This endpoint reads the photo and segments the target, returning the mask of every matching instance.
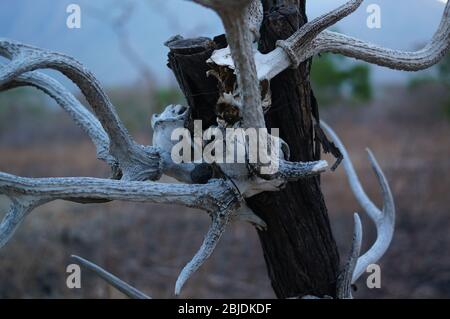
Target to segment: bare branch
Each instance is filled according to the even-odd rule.
[[[135,299],[150,299],[152,298],[135,288],[123,281],[119,278],[112,274],[95,264],[81,257],[74,255],[70,256],[84,267],[93,272],[102,279],[115,288],[130,298]]]
[[[344,158],[342,162],[351,188],[356,198],[366,213],[375,224],[377,231],[377,237],[375,242],[367,252],[359,258],[353,276],[352,283],[354,283],[365,271],[368,266],[377,262],[382,257],[389,247],[393,237],[395,222],[395,206],[393,197],[388,183],[382,171],[370,150],[367,150],[372,167],[376,175],[382,191],[383,199],[383,209],[381,210],[369,199],[361,185],[347,151],[337,135],[327,124],[321,121],[321,126],[340,150]]]

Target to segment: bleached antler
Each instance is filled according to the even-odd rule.
[[[98,120],[109,137],[109,153],[117,162],[124,179],[133,180],[154,180],[159,179],[162,173],[160,156],[156,149],[146,149],[134,142],[118,117],[114,108],[108,97],[93,74],[76,60],[72,58],[62,54],[40,49],[35,47],[0,38],[0,55],[12,60],[0,69],[0,86],[6,85],[25,73],[39,69],[53,69],[61,72],[74,82],[80,89],[91,107]],[[47,86],[57,89],[54,84],[45,80]]]
[[[395,225],[395,206],[393,197],[388,183],[380,167],[371,151],[367,149],[370,162],[381,187],[383,198],[383,207],[381,211],[369,198],[362,187],[354,168],[348,153],[343,144],[337,135],[325,122],[321,121],[321,126],[340,150],[344,158],[342,162],[351,188],[356,198],[369,218],[374,222],[377,232],[377,237],[375,242],[366,253],[358,258],[352,277],[353,284],[366,270],[369,265],[377,262],[382,257],[389,247],[393,237]]]
[[[430,42],[421,50],[413,52],[403,51],[385,48],[342,34],[324,30],[356,10],[361,4],[363,0],[352,0],[340,7],[306,24],[286,40],[278,41],[276,49],[267,54],[256,53],[255,57],[258,76],[259,81],[271,79],[289,67],[296,67],[301,63],[318,54],[328,52],[342,55],[393,69],[408,71],[416,71],[428,68],[439,62],[449,51],[450,43],[450,1],[446,4],[441,21],[437,30]]]
[[[212,180],[208,183],[203,185],[192,185],[134,181],[114,180],[84,177],[60,178],[24,178],[0,172],[0,193],[5,195],[12,201],[10,211],[6,215],[0,225],[0,248],[9,240],[20,223],[33,208],[58,199],[70,201],[83,202],[83,200],[95,201],[114,200],[123,200],[127,201],[175,204],[202,209],[212,213],[233,210],[239,207],[240,196],[232,183],[222,180]]]
[[[193,0],[196,2],[207,6],[216,11],[222,20],[226,33],[228,42],[236,71],[237,79],[237,83],[243,107],[242,111],[243,127],[260,128],[265,128],[265,122],[261,102],[261,96],[254,57],[253,42],[254,36],[251,30],[256,28],[256,27],[249,18],[249,11],[262,3],[258,0]],[[256,23],[262,23],[258,19]]]
[[[70,116],[75,123],[86,132],[96,147],[98,159],[106,161],[109,165],[115,165],[115,159],[109,153],[109,137],[96,117],[85,107],[65,88],[57,81],[50,77],[40,72],[28,72],[16,77],[11,81],[0,85],[0,91],[4,91],[18,87],[27,86],[35,87],[53,98]]]
[[[209,213],[212,219],[212,224],[198,252],[183,270],[177,283],[177,294],[190,276],[211,254],[230,220],[236,218],[246,220],[261,228],[266,224],[243,204],[243,196],[250,196],[266,190],[277,191],[278,187],[269,187],[261,184],[271,185],[276,178],[276,185],[283,185],[284,181],[317,175],[326,170],[327,163],[323,161],[308,163],[297,163],[281,160],[280,172],[267,177],[268,181],[252,178],[242,183],[236,183],[229,179],[213,179],[212,175],[202,179],[201,184],[196,184],[197,170],[198,166],[190,163],[175,164],[170,155],[170,132],[177,126],[163,125],[178,120],[178,127],[183,127],[187,109],[168,107],[163,115],[153,121],[155,132],[155,146],[144,146],[135,142],[119,119],[113,106],[106,94],[92,73],[76,60],[63,54],[52,52],[5,39],[0,39],[0,56],[6,57],[11,62],[0,67],[0,91],[20,86],[33,86],[52,97],[90,137],[97,149],[97,157],[109,163],[113,172],[112,179],[84,178],[80,177],[66,178],[24,178],[0,172],[0,193],[6,195],[12,202],[0,225],[0,248],[9,241],[26,216],[36,207],[57,199],[85,203],[91,203],[115,200],[176,204],[203,209]],[[59,83],[50,77],[36,71],[44,68],[54,69],[61,72],[74,82],[81,90],[93,112],[93,114]],[[147,180],[158,180],[163,173],[192,185],[154,183]],[[243,176],[233,176],[240,180],[248,179],[248,172],[243,172]]]
[[[251,166],[248,162],[236,169],[228,165],[218,165],[221,170],[218,180],[207,165],[187,163],[175,164],[169,154],[173,143],[169,138],[173,129],[184,126],[188,112],[188,107],[169,106],[159,117],[155,116],[152,123],[155,132],[153,146],[140,145],[134,141],[120,120],[111,102],[94,75],[76,60],[68,56],[0,38],[0,54],[11,62],[0,66],[0,91],[19,86],[34,86],[55,99],[61,106],[88,135],[96,146],[98,158],[107,162],[113,170],[112,179],[85,178],[24,178],[0,172],[0,194],[6,195],[11,201],[10,209],[0,224],[0,247],[7,243],[25,217],[36,207],[57,199],[86,203],[116,200],[177,204],[206,210],[211,217],[212,223],[200,249],[194,257],[183,269],[177,281],[175,292],[179,293],[184,283],[204,262],[211,254],[230,220],[240,216],[262,228],[266,225],[243,203],[244,198],[266,191],[277,191],[288,181],[313,176],[325,171],[327,163],[323,161],[303,163],[289,161],[288,145],[279,157],[279,171],[264,176],[258,173],[259,163]],[[240,108],[239,123],[220,123],[222,129],[232,124],[245,128],[265,128],[263,105],[270,104],[270,79],[289,67],[293,67],[322,52],[336,53],[395,69],[412,71],[426,68],[436,63],[448,52],[450,43],[450,2],[446,5],[441,23],[431,42],[422,50],[415,52],[405,52],[382,48],[326,29],[357,9],[364,0],[352,0],[340,7],[306,24],[286,40],[278,41],[276,49],[268,54],[258,53],[255,46],[263,16],[261,2],[257,0],[193,0],[215,10],[223,21],[229,48],[216,51],[209,62],[221,67],[228,67],[236,76],[230,92],[221,92],[221,102],[229,102],[230,106]],[[338,296],[351,297],[350,284],[358,279],[369,264],[377,262],[386,251],[392,239],[395,219],[395,207],[387,181],[371,152],[369,158],[383,191],[384,209],[378,209],[367,196],[362,188],[345,148],[331,129],[323,122],[323,127],[338,146],[344,156],[343,162],[352,190],[365,211],[377,226],[377,238],[373,246],[363,255],[359,257],[362,233],[359,217],[355,214],[355,231],[351,257],[341,279],[342,284]],[[81,90],[93,112],[91,112],[55,80],[35,70],[46,68],[57,70],[73,81]],[[147,297],[83,259],[78,260],[132,297]],[[189,184],[167,184],[152,182],[159,179],[163,173]],[[271,143],[276,138],[266,134]],[[262,98],[261,92],[267,91]]]

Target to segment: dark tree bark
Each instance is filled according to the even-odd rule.
[[[293,183],[289,183],[284,191],[259,194],[247,200],[249,205],[268,225],[268,231],[258,232],[272,285],[277,297],[282,298],[309,295],[322,296],[327,295],[335,297],[336,291],[336,280],[338,275],[339,259],[337,248],[331,232],[327,211],[321,191],[319,178],[310,178]],[[317,160],[320,156],[319,148],[315,141],[313,116],[318,120],[317,106],[309,82],[309,61],[295,70],[286,70],[271,81],[272,97],[272,106],[265,118],[268,128],[280,128],[280,135],[291,147],[291,159],[297,161],[306,161]],[[203,38],[171,41],[168,45],[170,49],[168,65],[174,73],[192,109],[192,118],[203,120],[206,128],[215,122],[214,108],[218,97],[217,82],[212,78],[206,76],[207,66],[205,62],[215,48],[224,46],[223,38],[219,37],[214,40]],[[304,0],[269,0],[263,1],[266,12],[264,23],[261,32],[260,49],[264,52],[274,49],[276,40],[288,37],[306,22],[305,5]]]
[[[218,36],[213,40],[203,37],[192,39],[185,39],[176,37],[172,40],[167,41],[166,44],[170,49],[168,57],[168,66],[173,72],[191,110],[191,119],[201,119],[204,129],[205,129],[216,123],[215,105],[218,99],[218,82],[213,76],[207,77],[207,71],[211,69],[205,62],[212,54],[214,50],[226,47],[226,41],[224,36]]]
[[[259,234],[273,288],[278,297],[304,296],[309,294],[317,296],[329,295],[335,296],[339,262],[338,252],[331,231],[326,208],[320,188],[320,178],[316,177],[291,183],[281,192],[260,194],[248,200],[249,205],[268,225],[268,230]],[[320,153],[314,139],[314,128],[313,115],[319,117],[309,81],[309,61],[295,70],[287,70],[271,81],[272,97],[272,107],[266,117],[267,127],[280,128],[280,135],[290,146],[293,161],[309,161],[319,159]],[[260,51],[265,52],[273,50],[277,39],[285,39],[306,22],[303,2],[295,6],[271,7],[265,19],[261,32]]]

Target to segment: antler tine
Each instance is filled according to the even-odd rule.
[[[193,1],[209,7],[216,11],[223,23],[226,33],[227,39],[236,70],[237,82],[242,103],[245,107],[242,110],[243,126],[254,128],[265,128],[265,121],[260,96],[261,97],[254,55],[253,44],[254,36],[253,29],[257,26],[251,26],[252,21],[248,19],[248,10],[254,9],[251,4],[261,0],[195,0]]]
[[[280,160],[280,164],[279,168],[277,172],[270,177],[273,178],[282,178],[288,181],[296,181],[302,178],[304,178],[318,175],[318,174],[326,171],[328,167],[328,162],[323,160],[307,162],[293,162],[282,160]]]
[[[175,295],[179,295],[181,292],[181,290],[186,282],[204,263],[211,255],[215,249],[217,244],[224,232],[230,218],[232,211],[228,210],[220,214],[220,213],[212,216],[212,222],[210,226],[202,244],[200,248],[188,264],[187,263],[180,273],[177,279],[175,287]]]
[[[111,165],[115,164],[115,160],[109,153],[109,137],[96,117],[83,105],[65,88],[57,81],[50,77],[40,72],[29,72],[19,76],[10,82],[0,85],[0,91],[4,91],[18,87],[25,86],[32,86],[42,91],[51,97],[65,110],[78,126],[82,128],[89,136],[96,147],[97,157]]]
[[[201,209],[211,213],[225,208],[238,209],[241,199],[236,193],[235,187],[230,182],[222,180],[211,180],[206,184],[172,184],[151,182],[129,181],[77,177],[69,178],[24,178],[0,172],[0,194],[4,194],[12,201],[10,209],[0,224],[0,247],[7,243],[19,226],[22,220],[36,207],[58,199],[77,202],[88,199],[92,201],[99,200],[119,200],[137,202],[144,202],[168,204],[176,204]]]
[[[81,264],[81,265],[94,273],[109,284],[125,295],[132,299],[152,299],[149,296],[110,273],[99,266],[83,258],[76,255],[72,255],[71,257]]]
[[[162,172],[162,162],[156,149],[146,149],[135,143],[118,117],[112,104],[94,75],[75,59],[65,55],[40,49],[35,47],[4,39],[0,39],[0,54],[12,60],[0,69],[0,85],[3,85],[15,79],[22,74],[39,69],[49,68],[59,71],[68,77],[79,87],[110,139],[109,153],[119,162],[123,175],[123,179],[133,180],[160,179]]]
[[[358,9],[364,0],[351,0],[332,11],[321,16],[305,24],[293,35],[286,40],[281,40],[277,42],[277,46],[282,48],[289,57],[291,61],[291,67],[296,68],[302,61],[298,57],[304,49],[305,45],[309,44],[318,34],[327,28],[335,24]]]
[[[321,126],[327,133],[340,150],[344,158],[342,162],[351,188],[356,198],[366,213],[375,224],[377,231],[377,237],[375,242],[369,250],[362,256],[358,260],[353,276],[352,282],[355,282],[365,271],[368,265],[375,263],[382,257],[387,250],[393,238],[395,221],[395,206],[393,197],[388,183],[379,165],[371,152],[368,149],[369,159],[373,169],[376,174],[377,178],[382,190],[383,200],[383,210],[378,209],[375,205],[369,198],[362,187],[346,149],[337,135],[325,122],[321,121]]]
[[[31,210],[39,205],[33,200],[21,197],[13,198],[15,197],[10,197],[11,203],[9,210],[5,215],[2,220],[0,224],[0,248],[7,244],[14,234],[16,230]]]
[[[352,163],[349,155],[345,147],[337,135],[331,127],[327,125],[324,121],[321,121],[320,125],[326,132],[339,149],[343,157],[342,163],[345,169],[350,186],[355,196],[359,203],[363,208],[366,213],[374,220],[378,219],[380,212],[379,210],[366,194],[357,175]]]
[[[382,212],[378,210],[379,214],[377,219],[373,220],[376,226],[377,232],[377,237],[375,242],[371,248],[363,255],[358,259],[358,263],[355,270],[353,278],[354,283],[365,271],[368,266],[377,262],[382,257],[389,247],[394,234],[395,224],[395,206],[393,197],[388,183],[383,173],[371,151],[367,149],[370,161],[373,169],[376,174],[377,178],[382,190],[383,200],[383,207]]]
[[[295,66],[318,54],[328,52],[342,55],[393,69],[408,71],[416,71],[428,68],[439,62],[449,50],[450,46],[450,1],[446,4],[440,24],[431,41],[421,50],[413,52],[402,51],[385,48],[339,33],[326,30],[325,29],[350,13],[360,5],[359,1],[350,1],[342,7],[311,22],[302,27],[287,40],[278,42],[278,48],[267,54],[257,54],[257,67],[259,80],[271,79],[291,66]],[[311,24],[318,24],[313,28]]]
[[[25,217],[36,207],[57,199],[72,201],[79,201],[80,199],[117,200],[174,204],[183,205],[208,211],[213,219],[212,224],[201,247],[190,263],[184,267],[177,282],[175,293],[179,294],[184,283],[206,260],[211,255],[225,228],[231,217],[239,207],[242,199],[236,188],[231,182],[223,180],[211,180],[207,184],[197,185],[154,183],[111,180],[92,178],[24,178],[0,172],[0,193],[6,195],[12,201],[10,210],[5,216],[0,224],[0,247],[6,244],[11,238]],[[114,285],[114,278],[106,276],[105,280]],[[101,275],[97,268],[97,274]]]
[[[352,283],[353,275],[355,271],[360,253],[362,242],[362,228],[361,221],[359,216],[356,212],[354,215],[354,230],[351,251],[349,256],[345,267],[338,279],[338,290],[337,295],[339,299],[352,299],[352,289],[351,287]]]
[[[237,188],[229,185],[229,190],[234,192],[234,200],[229,200],[232,198],[223,198],[219,203],[219,207],[216,211],[211,211],[210,215],[212,219],[211,224],[200,248],[189,263],[181,271],[177,279],[175,287],[175,294],[179,295],[185,283],[203,264],[211,255],[224,232],[227,225],[241,205],[240,202],[237,204],[235,199],[238,198],[242,201],[242,196]]]
[[[407,52],[380,47],[370,43],[345,35],[336,32],[326,31],[319,35],[315,41],[316,46],[314,54],[328,52],[340,54],[349,57],[365,61],[377,65],[399,70],[408,71],[417,71],[426,69],[439,62],[442,58],[449,51],[450,43],[449,21],[447,19],[445,33],[441,28],[436,34],[432,41],[426,45],[423,49],[413,52]]]
[[[346,3],[335,9],[307,23],[300,29],[300,33],[297,34],[297,38],[303,34],[303,39],[311,39],[319,33],[329,27],[335,24],[344,18],[357,10],[361,5],[364,0],[351,0]]]
[[[67,112],[74,122],[86,132],[92,141],[96,148],[97,158],[106,162],[111,166],[113,173],[113,177],[117,177],[118,162],[109,152],[110,141],[109,137],[96,117],[83,105],[79,101],[79,100],[56,80],[40,72],[34,71],[22,74],[11,81],[0,85],[0,91],[4,91],[18,87],[25,86],[30,86],[39,89],[52,98]],[[142,148],[149,154],[158,152],[161,158],[162,164],[162,172],[181,181],[191,183],[193,182],[190,175],[195,166],[194,164],[185,163],[179,164],[175,164],[172,159],[170,154],[170,150],[163,149],[157,145]]]
[[[438,28],[432,39],[423,49],[413,52],[394,50],[377,46],[373,44],[348,36],[339,33],[328,31],[321,33],[314,42],[314,54],[325,52],[335,53],[393,69],[408,71],[416,71],[425,69],[439,62],[442,58],[449,51],[450,45],[450,2],[447,2],[442,19]]]

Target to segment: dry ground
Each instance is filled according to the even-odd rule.
[[[437,105],[448,92],[433,87],[410,92],[400,89],[386,90],[380,99],[368,106],[356,108],[338,106],[322,110],[322,116],[333,126],[349,149],[360,177],[370,195],[378,204],[380,198],[376,181],[370,169],[364,150],[367,145],[373,150],[390,182],[397,204],[397,227],[392,246],[382,261],[382,289],[365,289],[365,279],[360,280],[356,297],[378,298],[419,297],[450,298],[450,161],[450,126]],[[41,207],[29,216],[10,243],[0,251],[0,298],[109,298],[122,296],[89,273],[83,272],[82,289],[69,290],[65,285],[66,276],[65,269],[70,262],[69,255],[77,254],[96,262],[154,297],[171,298],[177,273],[191,257],[199,246],[208,226],[208,217],[204,213],[179,207],[117,202],[99,205],[81,205],[58,201]],[[0,170],[26,176],[107,176],[107,168],[95,160],[94,151],[88,140],[82,138],[66,117],[55,114],[52,123],[16,124],[27,143],[10,141],[20,132],[12,130],[0,137]],[[228,230],[213,256],[187,284],[182,296],[202,298],[258,298],[273,297],[256,233],[250,225],[234,223]],[[349,189],[341,167],[336,172],[323,175],[323,188],[333,228],[342,256],[345,257],[350,247],[352,224],[352,212],[360,210]],[[364,244],[366,248],[374,238],[374,229],[369,220],[364,219]],[[7,202],[0,198],[0,210],[4,212]],[[44,138],[38,138],[41,131],[47,132]]]

